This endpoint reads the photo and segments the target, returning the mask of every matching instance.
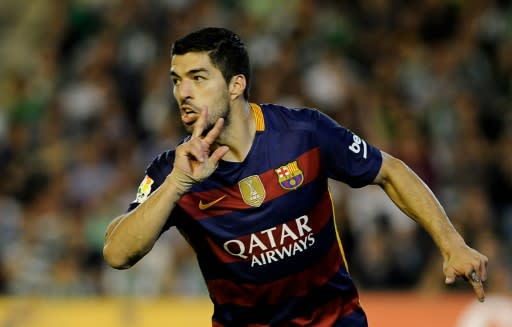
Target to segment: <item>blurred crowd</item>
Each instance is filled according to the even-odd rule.
[[[184,135],[173,97],[169,76],[170,46],[174,40],[200,27],[223,26],[238,32],[249,47],[253,73],[250,101],[316,107],[378,147],[402,159],[420,175],[437,196],[466,242],[489,256],[488,292],[512,292],[512,63],[512,1],[404,0],[360,0],[356,1],[298,0],[277,1],[265,0],[33,0],[29,1],[0,1],[0,294],[61,296],[66,295],[187,295],[206,294],[192,251],[175,230],[164,234],[151,253],[129,271],[114,271],[102,262],[103,237],[107,224],[133,201],[146,167],[155,154],[175,146]],[[442,259],[429,236],[401,213],[377,187],[354,189],[333,181],[331,186],[350,270],[362,290],[414,290],[428,292],[470,291],[465,283],[444,287]]]

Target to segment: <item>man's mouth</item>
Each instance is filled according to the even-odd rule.
[[[200,114],[191,107],[187,105],[181,107],[181,118],[183,123],[187,125],[189,125],[193,123],[198,119],[199,115]]]

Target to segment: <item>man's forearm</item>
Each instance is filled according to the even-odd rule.
[[[379,183],[394,203],[405,213],[421,225],[431,236],[443,254],[444,256],[448,255],[449,249],[454,246],[466,244],[462,238],[451,223],[440,203],[432,192],[424,182],[408,167],[400,160],[393,158],[387,158],[387,167],[388,171]]]

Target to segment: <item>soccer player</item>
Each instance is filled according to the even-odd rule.
[[[486,278],[487,258],[468,246],[451,224],[439,202],[418,176],[401,161],[378,149],[318,111],[306,108],[292,109],[272,104],[257,104],[249,102],[250,65],[247,50],[237,34],[223,28],[205,28],[190,34],[175,42],[172,48],[170,72],[174,95],[180,110],[182,122],[190,135],[174,149],[160,154],[148,167],[135,199],[124,214],[114,219],[108,227],[105,238],[104,257],[111,266],[118,269],[129,268],[150,251],[161,234],[171,227],[176,227],[194,249],[214,307],[212,326],[367,326],[367,319],[359,301],[357,290],[349,274],[334,219],[333,207],[328,188],[328,177],[360,188],[370,184],[380,185],[394,203],[428,232],[443,256],[446,282],[453,283],[457,277],[465,277],[471,284],[478,298],[484,300],[483,282]]]

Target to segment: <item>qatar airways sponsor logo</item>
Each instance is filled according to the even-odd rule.
[[[270,264],[288,258],[305,251],[315,243],[314,235],[310,226],[308,226],[308,216],[304,215],[296,219],[268,229],[251,234],[247,237],[226,241],[223,246],[225,251],[231,255],[246,260],[251,260],[251,267]]]

